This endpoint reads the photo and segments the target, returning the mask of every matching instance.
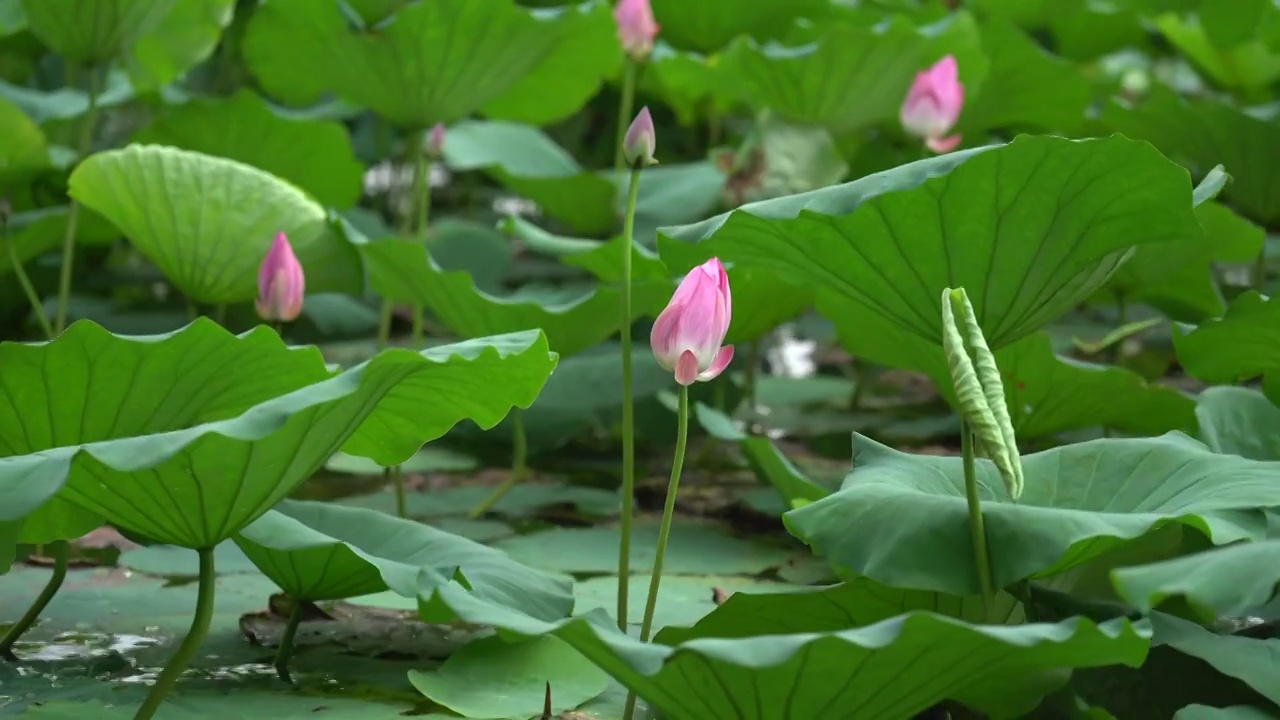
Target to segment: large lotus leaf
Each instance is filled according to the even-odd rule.
[[[335,121],[289,119],[276,112],[259,96],[245,89],[226,99],[197,100],[171,108],[132,138],[135,143],[165,145],[231,159],[262,169],[305,190],[322,205],[339,208],[354,206],[361,196],[364,168],[355,158],[350,137],[342,124]]]
[[[483,169],[515,192],[536,202],[547,215],[563,222],[576,232],[592,234],[610,233],[618,222],[614,207],[615,185],[608,177],[583,169],[574,158],[537,128],[504,121],[466,121],[449,128],[443,157],[450,168],[461,171]]]
[[[0,136],[6,140],[0,147],[0,186],[21,181],[31,176],[52,168],[46,138],[37,124],[17,104],[6,98],[0,97]]]
[[[1205,8],[1215,17],[1231,17],[1237,21],[1244,20],[1242,27],[1251,35],[1256,31],[1256,20],[1251,20],[1240,2],[1226,3],[1205,2],[1200,9],[1199,18],[1167,13],[1154,18],[1153,24],[1166,39],[1199,67],[1205,74],[1224,87],[1241,90],[1245,94],[1255,92],[1280,78],[1280,53],[1276,43],[1257,37],[1249,37],[1229,46],[1221,45],[1214,36],[1218,23],[1204,22]],[[1255,7],[1272,5],[1272,3],[1254,2]],[[1211,12],[1220,7],[1221,12]]]
[[[1209,383],[1229,384],[1263,375],[1264,393],[1274,402],[1280,401],[1280,351],[1280,301],[1264,297],[1255,292],[1246,292],[1233,300],[1223,317],[1210,320],[1194,327],[1174,325],[1173,340],[1179,362],[1186,372]]]
[[[820,0],[796,0],[784,3],[768,0],[707,0],[691,3],[680,0],[654,0],[651,7],[660,26],[663,40],[678,48],[706,53],[712,53],[722,49],[739,36],[776,37],[786,32],[797,18],[813,20],[829,13],[829,4]]]
[[[1194,399],[1177,389],[1149,384],[1141,375],[1124,368],[1085,362],[1055,354],[1049,334],[1038,331],[996,351],[996,362],[1002,373],[1005,396],[1017,436],[1023,439],[1049,437],[1061,432],[1101,426],[1141,435],[1161,434],[1170,430],[1194,430]],[[879,364],[922,372],[932,378],[947,401],[955,404],[953,384],[941,348],[903,330],[884,317],[851,305],[842,298],[822,291],[816,304],[820,314],[831,319],[843,347],[853,354]]]
[[[1215,262],[1249,262],[1262,252],[1265,234],[1263,229],[1218,202],[1205,202],[1196,206],[1196,214],[1205,232],[1203,238],[1140,247],[1109,281],[1106,289],[1128,302],[1143,302],[1157,308],[1174,319],[1185,322],[1196,322],[1222,314],[1226,306],[1214,273]]]
[[[44,43],[61,55],[83,65],[97,66],[115,59],[128,50],[144,35],[158,26],[177,4],[179,0],[22,0],[29,30]]]
[[[1085,120],[1085,110],[1091,99],[1091,89],[1088,81],[1074,64],[1050,55],[1023,32],[1004,22],[990,22],[982,27],[982,47],[991,63],[987,76],[977,93],[966,87],[971,99],[965,104],[958,126],[959,132],[976,134],[991,128],[1032,128],[1044,131],[1062,131],[1080,128]]]
[[[988,343],[997,348],[1008,345],[1061,315],[1104,283],[1134,246],[1197,237],[1203,232],[1192,211],[1191,186],[1186,172],[1147,144],[1119,137],[1074,141],[1053,137],[1020,136],[1011,143],[938,156],[819,191],[755,203],[697,224],[664,229],[658,241],[661,257],[673,270],[684,270],[713,255],[735,264],[765,267],[844,300],[839,310],[850,315],[881,314],[903,330],[941,345],[940,295],[948,287],[967,287]]]
[[[1181,708],[1174,716],[1174,720],[1275,720],[1276,715],[1260,708],[1248,705],[1235,705],[1227,707],[1217,707],[1200,704],[1193,704]]]
[[[325,209],[296,187],[264,171],[232,160],[165,146],[132,145],[123,149],[97,153],[78,166],[69,179],[71,196],[108,219],[189,298],[200,303],[225,304],[249,301],[257,295],[257,269],[277,232],[286,232],[306,271],[308,292],[358,292],[364,284],[356,250],[330,230]]]
[[[1267,535],[1265,508],[1280,504],[1280,465],[1216,454],[1184,434],[1172,433],[1156,438],[1094,440],[1024,456],[1025,491],[1017,503],[1011,502],[994,466],[984,458],[976,465],[994,586],[1004,587],[1023,579],[1049,577],[1083,565],[1116,547],[1174,523],[1197,530],[1217,545]],[[855,434],[855,467],[838,493],[785,514],[787,527],[837,567],[895,587],[970,595],[981,589],[974,567],[961,458],[908,455]]]
[[[691,627],[668,626],[660,631],[655,641],[672,646],[697,638],[743,638],[762,635],[831,632],[874,624],[908,612],[926,611],[977,624],[1020,624],[1026,621],[1021,604],[1009,594],[999,592],[989,611],[980,596],[959,597],[926,591],[898,590],[861,577],[830,586],[802,588],[795,591],[773,593],[735,592]]]
[[[1169,599],[1182,597],[1203,622],[1212,622],[1220,616],[1239,617],[1268,602],[1276,595],[1276,587],[1280,580],[1280,539],[1260,542],[1245,542],[1143,566],[1116,569],[1111,572],[1118,595],[1145,614]]]
[[[747,717],[822,718],[838,707],[840,716],[852,720],[910,717],[949,697],[983,713],[999,717],[1018,716],[1034,708],[1045,694],[1059,688],[1066,679],[1065,669],[1116,664],[1139,666],[1147,653],[1149,632],[1143,624],[1133,625],[1123,619],[1097,624],[1080,617],[1062,623],[1012,626],[976,626],[930,612],[911,612],[862,628],[828,632],[769,635],[741,638],[699,638],[671,646],[643,643],[618,631],[615,622],[600,610],[553,625],[469,598],[451,585],[422,598],[420,604],[446,602],[464,621],[494,626],[505,633],[523,636],[555,635],[568,642],[645,701],[655,713],[673,720],[737,719]]]
[[[415,597],[421,584],[446,583],[456,579],[476,597],[506,607],[516,608],[544,621],[566,618],[573,609],[572,583],[517,563],[503,552],[428,525],[370,510],[318,502],[284,501],[247,527],[234,539],[253,563],[292,597],[310,600],[339,599],[390,590],[407,597]],[[448,618],[434,618],[432,622],[447,622]]]
[[[1274,639],[1261,640],[1239,635],[1220,635],[1186,619],[1162,613],[1153,613],[1150,618],[1153,635],[1152,648],[1168,647],[1187,655],[1201,659],[1219,673],[1237,679],[1273,703],[1280,704],[1280,685],[1274,681],[1280,671],[1280,640]]]
[[[26,263],[61,246],[70,214],[69,206],[54,206],[16,213],[10,216],[8,229],[9,235],[8,241],[12,243],[20,262]],[[76,240],[80,245],[100,245],[112,243],[121,236],[119,231],[97,214],[82,208],[77,213]],[[12,265],[6,252],[0,256],[0,275],[11,273]]]
[[[962,14],[926,28],[917,28],[899,16],[873,27],[826,21],[813,26],[813,31],[796,33],[786,45],[773,42],[763,45],[749,38],[740,38],[718,59],[716,75],[734,95],[754,108],[768,108],[790,121],[821,126],[838,132],[853,132],[896,117],[914,75],[942,55],[968,50],[978,45],[977,27],[969,16]],[[972,63],[960,62],[961,78],[971,90],[986,72],[985,63]]]
[[[663,41],[661,33],[643,71],[638,78],[640,94],[658,96],[675,114],[681,124],[694,125],[710,111],[720,115],[728,114],[735,107],[735,93],[722,82],[723,70],[718,56],[708,56],[688,51],[678,51]]]
[[[581,292],[559,290],[543,291],[526,287],[511,295],[498,297],[477,289],[469,273],[443,271],[432,261],[422,241],[386,239],[358,245],[369,272],[370,284],[380,295],[398,302],[428,308],[448,327],[464,337],[475,337],[509,331],[542,328],[555,352],[570,355],[589,348],[617,332],[621,313],[621,291],[611,287],[601,287]],[[636,284],[633,290],[633,316],[655,315],[665,303],[670,292],[669,282]]]
[[[190,373],[192,364],[207,366],[215,379],[166,392],[136,383],[136,373],[109,376],[109,382],[94,384],[113,402],[87,406],[90,397],[73,395],[67,423],[73,428],[92,419],[110,428],[118,413],[131,421],[131,432],[116,432],[95,443],[57,437],[44,452],[0,458],[0,493],[5,521],[26,515],[60,490],[62,498],[127,529],[162,543],[194,548],[216,546],[268,510],[340,450],[388,465],[403,461],[466,417],[483,428],[495,426],[512,407],[530,405],[556,363],[542,335],[535,331],[437,347],[418,353],[396,348],[331,378],[264,400],[245,410],[229,403],[249,391],[225,387],[226,367],[239,362],[233,349],[218,363],[215,355],[188,356],[169,353],[153,339],[131,340],[106,336],[105,346],[146,345],[152,352],[131,351],[154,365],[153,372],[170,384]],[[61,363],[51,362],[60,356],[43,348],[59,348],[59,341],[25,350],[35,355],[38,375],[66,377],[74,371],[87,380],[96,367],[115,368],[102,354],[77,353]],[[197,323],[167,338],[174,345],[222,332],[209,323]],[[21,408],[22,390],[36,386],[29,382],[12,392]],[[194,415],[184,409],[188,404],[203,408]],[[207,407],[191,402],[208,394]],[[85,335],[102,337],[96,327]],[[136,393],[140,409],[130,402]]]
[[[62,480],[37,474],[43,466],[38,455],[76,446],[150,436],[232,417],[257,404],[329,377],[322,357],[316,349],[288,350],[275,333],[263,328],[235,337],[210,321],[201,319],[179,332],[163,336],[125,337],[112,335],[89,321],[76,322],[53,342],[33,345],[0,343],[0,362],[6,369],[0,377],[0,394],[8,408],[0,422],[0,446],[10,474],[29,464],[33,479],[24,483],[11,476],[0,482],[1,521],[26,517],[23,541],[35,543],[78,537],[100,524],[99,516],[72,505],[59,496],[42,507],[43,502],[55,494]]]
[[[563,43],[582,50],[582,39],[569,36],[585,29],[576,11],[534,13],[509,0],[435,0],[407,5],[373,30],[350,30],[338,3],[331,0],[270,0],[256,9],[244,38],[245,61],[268,92],[293,103],[307,104],[327,90],[394,123],[411,128],[426,128],[437,122],[455,122],[498,100],[530,73],[537,73],[546,92],[571,87],[582,103],[605,69],[588,62],[567,67],[589,81],[553,81],[539,66],[565,69],[563,57],[556,54]],[[515,90],[521,96],[511,102],[524,103],[533,85]],[[563,113],[564,101],[556,101],[556,108]]]
[[[1199,426],[1199,438],[1217,452],[1238,455],[1254,460],[1280,461],[1280,435],[1275,430],[1280,427],[1280,409],[1256,390],[1230,386],[1219,386],[1206,389],[1199,394],[1196,401],[1196,416]]]
[[[1139,104],[1130,107],[1115,99],[1104,107],[1100,119],[1103,124],[1131,137],[1147,140],[1173,158],[1183,162],[1196,174],[1204,174],[1220,163],[1233,179],[1223,191],[1224,200],[1254,221],[1263,224],[1280,222],[1280,204],[1273,188],[1280,186],[1280,121],[1259,117],[1222,102],[1208,99],[1184,100],[1168,88],[1156,85]]]
[[[489,117],[543,125],[563,120],[578,112],[598,91],[604,80],[616,77],[624,57],[617,36],[617,26],[610,3],[598,0],[577,5],[532,11],[534,16],[545,21],[555,21],[563,37],[542,60],[512,86],[482,108],[480,112]]]
[[[223,29],[232,21],[237,0],[183,0],[173,4],[172,10],[150,31],[139,38],[123,59],[133,87],[138,91],[158,89],[176,80],[197,64],[209,57],[218,46]]]

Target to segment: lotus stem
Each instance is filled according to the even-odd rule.
[[[620,100],[614,164],[615,175],[621,180],[624,167],[624,140],[627,129],[632,120],[635,96],[635,89],[638,66],[634,60],[627,58],[625,64],[622,90]]]
[[[287,683],[292,685],[293,681],[289,672],[288,665],[294,651],[296,635],[304,612],[304,604],[296,598],[289,598],[293,603],[293,607],[278,646],[274,666],[280,679]]]
[[[425,340],[424,325],[424,308],[420,306],[416,305],[411,308],[412,315],[411,334],[411,343],[416,350]]]
[[[382,303],[379,324],[377,343],[378,349],[383,349],[389,344],[390,338],[391,325],[393,320],[394,306],[390,300],[384,299]]]
[[[967,503],[969,512],[971,536],[976,567],[985,609],[989,613],[993,605],[994,594],[983,518],[977,484],[975,462],[975,444],[973,434],[965,421],[961,418],[962,459]]]
[[[51,340],[55,337],[55,333],[37,293],[24,268],[15,246],[11,239],[9,231],[7,213],[0,214],[0,236],[5,246],[12,269],[41,327],[46,339]]]
[[[527,437],[522,418],[522,411],[518,408],[514,408],[511,415],[513,435],[513,454],[512,469],[509,477],[490,494],[470,511],[469,517],[473,519],[480,517],[487,512],[527,475]]]
[[[159,709],[163,702],[192,661],[207,638],[214,609],[215,589],[215,577],[214,552],[212,546],[197,550],[199,561],[199,579],[197,587],[197,601],[193,619],[186,636],[157,679],[149,694],[134,716],[134,720],[150,720]]]
[[[76,248],[76,234],[79,206],[78,202],[72,200],[68,214],[66,230],[64,235],[55,326],[55,333],[61,333],[66,327]],[[88,112],[81,128],[78,147],[77,162],[82,162],[91,149],[99,113],[98,98],[98,74],[95,68],[88,68]]]
[[[618,573],[617,620],[619,629],[625,632],[628,621],[628,601],[631,545],[635,487],[635,442],[631,324],[632,316],[632,258],[634,238],[634,224],[640,177],[640,168],[632,168],[624,218],[622,273],[622,295],[620,325],[620,335],[622,359],[622,498]]]
[[[755,434],[751,432],[755,425],[754,420],[757,409],[757,373],[760,357],[762,341],[758,338],[747,343],[747,350],[745,359],[744,379],[748,416],[751,420],[748,424],[748,434]]]
[[[16,624],[11,627],[0,642],[0,657],[13,662],[19,661],[12,649],[15,643],[35,624],[64,582],[68,567],[68,544],[66,540],[59,540],[50,544],[49,549],[54,561],[52,575],[36,599]]]
[[[688,386],[681,385],[679,399],[677,443],[661,521],[645,609],[640,632],[642,642],[648,642],[652,631],[666,551],[672,526],[679,484],[686,451],[688,428]],[[624,719],[631,720],[634,714],[636,698],[633,692],[628,694]]]
[[[395,465],[388,468],[392,483],[395,496],[395,504],[397,517],[403,518],[407,518],[407,507],[406,494],[403,476],[402,465]]]

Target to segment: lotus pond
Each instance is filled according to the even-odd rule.
[[[425,719],[893,720],[915,718],[1280,719],[1280,303],[1272,301],[1280,239],[1280,5],[1270,0],[458,0],[0,0],[0,715],[40,720]]]

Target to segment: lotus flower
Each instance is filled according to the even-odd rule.
[[[445,142],[446,132],[446,126],[442,123],[438,123],[430,129],[428,134],[427,149],[428,155],[433,158],[438,158],[442,155]]]
[[[958,119],[964,102],[964,87],[958,77],[958,65],[953,55],[947,55],[930,68],[917,74],[901,107],[900,118],[904,130],[911,135],[923,138],[926,146],[931,150],[938,153],[950,152],[961,142],[961,134],[946,136]]]
[[[644,61],[652,51],[659,27],[655,20],[650,4],[650,0],[618,0],[614,13],[618,28],[618,37],[625,52],[636,62]]]
[[[623,143],[623,153],[628,166],[635,168],[656,164],[655,156],[656,146],[656,131],[648,107],[643,107],[626,131]]]
[[[258,276],[258,295],[255,306],[260,317],[268,322],[288,322],[297,318],[302,310],[305,290],[305,280],[303,268],[294,253],[285,233],[279,232],[260,266]]]
[[[726,272],[718,258],[713,258],[689,272],[680,284],[668,305],[657,318],[651,331],[651,347],[658,362],[665,370],[674,371],[676,382],[686,386],[696,381],[708,381],[718,376],[729,364],[733,356],[733,346],[722,346],[731,318],[731,294]]]

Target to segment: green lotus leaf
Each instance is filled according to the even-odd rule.
[[[1094,440],[1022,456],[1026,487],[1018,503],[1010,502],[994,465],[985,459],[978,462],[977,469],[994,586],[1003,588],[1026,578],[1046,578],[1086,564],[1105,553],[1172,524],[1193,528],[1217,545],[1266,537],[1266,508],[1280,504],[1280,465],[1220,455],[1179,432],[1156,438]],[[855,466],[838,493],[785,514],[788,529],[839,568],[894,587],[968,595],[980,590],[969,540],[969,524],[961,458],[908,455],[854,434]]]
[[[621,313],[621,291],[611,287],[600,287],[583,292],[563,289],[541,291],[527,286],[509,296],[498,297],[477,289],[469,273],[442,271],[431,258],[423,243],[416,240],[385,239],[358,245],[369,274],[371,287],[380,295],[399,303],[428,308],[449,328],[466,337],[477,337],[500,332],[541,328],[556,352],[569,355],[585,350],[616,333]],[[656,314],[667,301],[670,290],[669,283],[646,283],[633,288],[633,314],[637,317]]]
[[[476,597],[502,606],[517,608],[543,621],[567,617],[573,608],[573,593],[567,578],[557,578],[519,564],[504,553],[434,527],[371,510],[324,503],[285,500],[242,530],[234,539],[252,562],[293,598],[312,601],[348,598],[390,590],[407,597],[416,597],[420,582],[445,584],[456,579]],[[448,622],[440,617],[432,622]]]
[[[135,143],[170,146],[234,160],[258,168],[290,182],[308,193],[322,205],[339,208],[351,207],[362,197],[364,168],[356,159],[346,128],[338,122],[288,119],[275,111],[260,97],[246,88],[226,99],[196,100],[169,109],[132,138]]]
[[[1206,388],[1198,396],[1196,402],[1196,418],[1198,422],[1200,439],[1217,452],[1237,455],[1254,460],[1280,461],[1280,437],[1274,430],[1280,427],[1280,409],[1261,393],[1251,389],[1228,386]]]
[[[1240,27],[1252,37],[1262,22],[1261,18],[1251,21],[1247,12],[1241,12],[1243,3],[1232,3],[1229,10],[1216,2],[1204,2],[1198,9],[1195,17],[1186,17],[1173,13],[1166,13],[1153,18],[1153,24],[1164,37],[1219,85],[1249,93],[1265,87],[1280,77],[1280,55],[1275,44],[1258,37],[1241,38],[1241,42],[1224,45],[1220,41],[1230,42],[1219,30],[1223,25],[1204,18],[1228,17],[1234,22],[1244,21]],[[1272,3],[1253,3],[1254,7],[1267,7]],[[1223,12],[1212,12],[1220,7]]]
[[[573,231],[585,234],[601,234],[613,231],[618,221],[614,203],[617,188],[606,175],[585,170],[569,153],[536,128],[506,121],[464,121],[449,128],[444,153],[445,163],[455,171],[484,170],[513,191],[538,203],[546,214],[565,223]]]
[[[179,0],[22,0],[28,29],[44,43],[61,55],[83,65],[101,65],[117,58],[130,49],[143,36],[160,25],[177,4]]]
[[[227,341],[230,336],[211,322],[201,320],[172,335],[137,339],[115,337],[88,323],[43,346],[3,346],[30,367],[21,386],[11,363],[3,378],[15,415],[36,426],[11,428],[2,433],[11,442],[22,433],[45,432],[40,448],[0,459],[0,523],[26,516],[54,495],[156,542],[192,548],[213,547],[267,511],[339,450],[390,465],[403,461],[466,417],[491,428],[514,406],[529,406],[556,363],[542,335],[535,331],[432,348],[419,353],[394,348],[327,380],[325,366],[312,349],[311,372],[296,371],[285,379],[297,389],[269,384],[272,373],[256,369],[265,379],[259,382],[227,382],[244,352]],[[22,388],[42,387],[49,376],[83,379],[71,387],[93,387],[92,394],[63,392],[42,397]],[[93,420],[98,437],[87,441],[74,437],[77,429]],[[47,407],[44,413],[21,412],[27,398]],[[223,352],[196,352],[212,345]]]
[[[749,38],[740,38],[719,57],[716,74],[741,101],[755,108],[768,108],[792,122],[821,126],[837,132],[852,132],[895,119],[914,75],[945,54],[958,53],[978,45],[977,26],[966,13],[925,28],[917,28],[903,18],[896,16],[874,27],[826,21],[793,33],[786,44],[761,44]],[[986,70],[985,63],[960,61],[961,79],[972,93]]]
[[[763,267],[818,290],[819,304],[846,316],[881,315],[905,332],[941,346],[940,296],[946,287],[965,287],[970,293],[985,336],[994,349],[1011,344],[1068,311],[1103,284],[1135,246],[1200,237],[1202,231],[1192,211],[1191,186],[1185,171],[1144,143],[1117,137],[1079,141],[1022,135],[1009,144],[958,152],[912,163],[839,186],[752,204],[697,224],[663,229],[659,239],[660,256],[672,270],[684,270],[714,255],[735,265]]]
[[[1275,720],[1275,715],[1259,708],[1247,705],[1238,705],[1220,708],[1199,704],[1193,704],[1180,709],[1174,716],[1174,720]]]
[[[363,282],[357,251],[330,230],[325,209],[292,185],[264,171],[232,160],[165,146],[133,145],[125,148],[95,154],[76,167],[69,180],[71,196],[110,221],[189,298],[200,303],[227,304],[249,301],[257,296],[257,269],[277,232],[286,232],[306,272],[308,292],[360,292]]]
[[[1253,221],[1265,225],[1280,222],[1280,206],[1272,190],[1280,181],[1280,123],[1262,118],[1225,103],[1208,99],[1184,100],[1171,89],[1156,84],[1140,103],[1131,106],[1114,99],[1104,107],[1099,119],[1104,125],[1131,137],[1148,141],[1172,158],[1183,162],[1197,174],[1204,174],[1220,163],[1233,179],[1223,191],[1223,199]]]
[[[541,125],[561,121],[577,113],[599,90],[605,80],[616,77],[621,67],[623,56],[617,37],[617,25],[609,2],[597,0],[576,5],[531,11],[535,17],[547,22],[555,22],[563,37],[542,60],[513,85],[492,101],[485,104],[481,111],[487,117]]]
[[[1280,539],[1260,542],[1246,542],[1209,550],[1148,565],[1116,569],[1111,572],[1118,595],[1146,614],[1170,598],[1183,598],[1196,613],[1199,620],[1210,624],[1220,616],[1242,616],[1273,599],[1280,580]]]
[[[7,140],[0,148],[0,184],[7,185],[53,168],[45,135],[33,119],[27,116],[19,106],[7,98],[0,97],[0,134]]]
[[[929,612],[914,611],[861,628],[825,632],[776,634],[742,638],[698,638],[671,646],[643,643],[620,632],[607,614],[597,610],[571,620],[547,623],[466,597],[457,586],[446,586],[420,598],[420,606],[446,602],[464,621],[495,626],[504,634],[528,637],[552,634],[569,643],[649,704],[652,711],[672,720],[702,720],[706,718],[776,717],[819,718],[835,706],[850,720],[910,717],[944,699],[951,698],[979,712],[1002,717],[1018,716],[1033,709],[1045,694],[1062,686],[1066,676],[1062,669],[1119,664],[1139,666],[1147,654],[1149,630],[1121,619],[1100,624],[1078,617],[1061,623],[1012,626],[977,626]]]
[[[691,4],[680,0],[653,0],[652,6],[655,17],[661,28],[661,38],[677,48],[706,53],[718,51],[740,36],[748,35],[760,38],[778,37],[789,29],[796,19],[816,20],[830,13],[830,6],[821,0],[797,0],[786,3],[779,3],[772,0],[708,0]]]
[[[1048,437],[1063,432],[1101,426],[1141,435],[1157,435],[1171,430],[1194,431],[1194,399],[1176,388],[1153,385],[1137,373],[1121,367],[1086,362],[1056,354],[1049,334],[1039,331],[996,351],[996,361],[1004,379],[1005,397],[1017,436],[1025,440]],[[820,292],[817,307],[820,314],[831,319],[843,347],[855,355],[886,366],[919,371],[933,379],[944,398],[954,404],[954,392],[943,354],[931,343],[904,331],[883,317],[862,310],[846,313],[850,306],[841,298]]]
[[[183,0],[173,4],[172,8],[156,26],[137,40],[122,59],[134,89],[139,91],[159,89],[178,79],[193,67],[210,56],[218,46],[224,29],[231,23],[237,0]]]
[[[1202,660],[1218,673],[1238,680],[1262,697],[1247,700],[1269,701],[1280,706],[1280,686],[1275,683],[1276,674],[1280,671],[1280,639],[1259,640],[1240,635],[1226,635],[1215,633],[1196,623],[1164,613],[1153,613],[1150,618],[1152,633],[1152,651],[1167,647],[1189,656]]]
[[[1,521],[26,518],[22,539],[33,544],[78,537],[101,524],[99,516],[66,502],[57,492],[64,479],[35,475],[41,468],[64,467],[77,446],[105,444],[140,437],[160,437],[166,432],[229,418],[261,403],[330,376],[317,349],[287,349],[276,334],[263,327],[237,337],[202,318],[180,332],[162,336],[134,337],[114,336],[89,321],[76,322],[53,342],[35,345],[0,343],[0,361],[6,369],[0,376],[0,395],[8,408],[0,425],[6,479],[0,482]],[[29,482],[15,481],[24,466],[34,474]],[[49,467],[42,455],[55,454],[62,458]],[[56,385],[45,382],[50,377],[58,378]]]
[[[1246,292],[1234,299],[1222,317],[1209,320],[1197,326],[1174,326],[1173,339],[1179,362],[1188,374],[1210,383],[1227,384],[1263,376],[1264,393],[1274,403],[1280,400],[1280,349],[1280,302],[1253,292]]]
[[[600,32],[599,20],[587,24],[580,10],[532,12],[509,0],[436,0],[405,5],[373,29],[350,30],[338,2],[309,0],[271,0],[257,8],[245,34],[244,53],[249,68],[268,92],[291,103],[308,105],[327,90],[394,123],[411,128],[426,128],[438,122],[456,122],[491,104],[544,120],[549,113],[525,107],[534,88],[549,94],[570,87],[577,95],[551,102],[558,116],[567,105],[586,101],[607,68],[587,62],[566,66],[566,52],[586,50],[583,31]],[[551,72],[568,68],[577,76],[573,80],[551,77]],[[509,101],[503,98],[508,91],[515,93]],[[521,80],[536,75],[522,86]]]

